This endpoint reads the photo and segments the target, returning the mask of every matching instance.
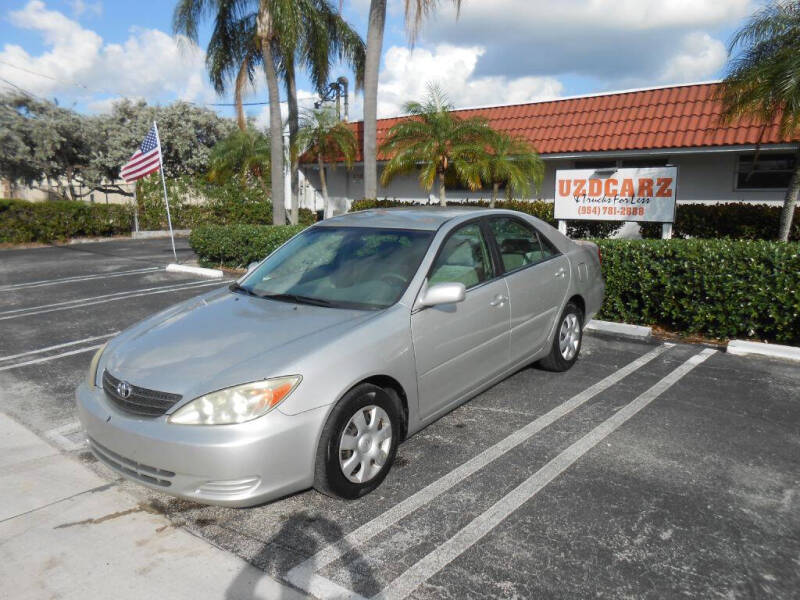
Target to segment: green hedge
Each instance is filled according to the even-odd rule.
[[[536,217],[554,226],[558,225],[554,217],[554,203],[544,201],[498,200],[495,205],[496,208],[520,211]],[[619,229],[622,224],[618,222],[600,222],[586,221],[580,222],[574,221],[568,223],[568,236],[575,238],[606,238]],[[407,206],[417,206],[421,204],[385,199],[381,200],[371,199],[363,199],[353,203],[350,210],[352,212],[374,208],[389,208]],[[448,206],[459,206],[488,207],[489,201],[466,201],[462,202],[448,202]],[[437,206],[437,203],[430,206]]]
[[[107,236],[129,234],[133,223],[133,215],[131,206],[111,204],[93,204],[71,201],[41,202],[30,202],[22,200],[0,200],[0,243],[48,242],[84,236]]]
[[[246,267],[249,263],[261,260],[293,236],[304,229],[306,225],[265,226],[259,225],[228,225],[227,226],[213,225],[199,227],[190,232],[189,243],[203,266],[225,266],[235,268]]]
[[[676,212],[676,221],[673,227],[673,236],[680,238],[723,238],[757,240],[771,240],[777,238],[781,210],[780,206],[739,202],[733,203],[708,205],[702,204],[678,204]],[[642,236],[646,238],[661,238],[661,224],[642,224]],[[800,241],[800,206],[795,211],[790,234],[790,240]]]
[[[659,325],[676,332],[718,338],[753,338],[800,345],[800,244],[762,241],[706,240],[597,240],[603,255],[603,271],[606,284],[606,299],[598,317],[607,320],[647,325]],[[236,225],[199,227],[192,232],[189,241],[204,266],[244,267],[251,262],[262,259],[295,234],[302,230],[303,226],[266,226]]]
[[[719,338],[754,338],[789,344],[800,344],[800,244],[763,241],[705,240],[598,240],[603,256],[603,271],[606,284],[606,298],[599,318],[643,325],[661,325],[673,331]]]
[[[205,225],[226,225],[239,224],[272,225],[272,205],[265,195],[261,187],[253,185],[242,185],[234,179],[224,184],[208,183],[203,177],[181,177],[167,181],[167,189],[173,226],[178,229],[192,229]],[[137,192],[139,199],[139,229],[167,229],[167,220],[163,197],[163,189],[159,177],[140,180]],[[300,223],[308,225],[314,223],[316,218],[313,212],[307,209],[300,209],[299,213]],[[203,203],[188,203],[187,198],[201,198]]]

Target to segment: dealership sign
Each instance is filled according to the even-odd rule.
[[[633,221],[670,223],[674,221],[676,199],[677,167],[667,167],[607,169],[603,170],[585,169],[557,170],[556,175],[555,206],[555,219],[562,220]]]

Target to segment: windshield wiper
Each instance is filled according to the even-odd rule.
[[[280,294],[265,294],[261,297],[281,301],[290,301],[299,304],[305,304],[326,307],[338,307],[335,303],[327,300],[315,298],[300,295],[285,293]]]
[[[258,297],[258,295],[249,289],[240,285],[238,282],[234,282],[228,286],[230,291],[235,292],[243,292],[248,295]]]

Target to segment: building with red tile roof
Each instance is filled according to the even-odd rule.
[[[777,125],[764,126],[747,119],[725,124],[720,121],[721,105],[715,97],[718,81],[588,95],[522,104],[460,109],[453,112],[462,117],[480,116],[486,118],[492,127],[527,140],[542,156],[547,167],[545,178],[537,197],[547,199],[554,198],[555,170],[575,168],[620,168],[628,166],[662,166],[668,164],[678,166],[678,201],[707,202],[745,201],[774,203],[782,200],[799,142],[780,135]],[[363,189],[360,147],[353,170],[338,169],[330,173],[331,196],[345,201],[360,198]],[[380,197],[427,201],[430,193],[421,189],[414,175],[398,178],[379,192]],[[448,199],[486,198],[487,192],[453,189],[448,191]],[[385,139],[390,128],[404,117],[378,120],[377,132],[379,146]],[[352,123],[361,145],[363,138],[363,122]],[[303,168],[311,182],[318,179],[312,166]],[[758,145],[760,149],[760,159],[753,166],[753,155]],[[389,157],[379,155],[379,162]]]

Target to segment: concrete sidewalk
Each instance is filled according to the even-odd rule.
[[[107,598],[139,600],[143,598],[244,600],[248,599],[292,600],[307,597],[274,580],[246,562],[173,525],[149,506],[141,504],[70,457],[61,454],[28,430],[0,413],[0,578],[3,597],[22,599],[82,599]]]

